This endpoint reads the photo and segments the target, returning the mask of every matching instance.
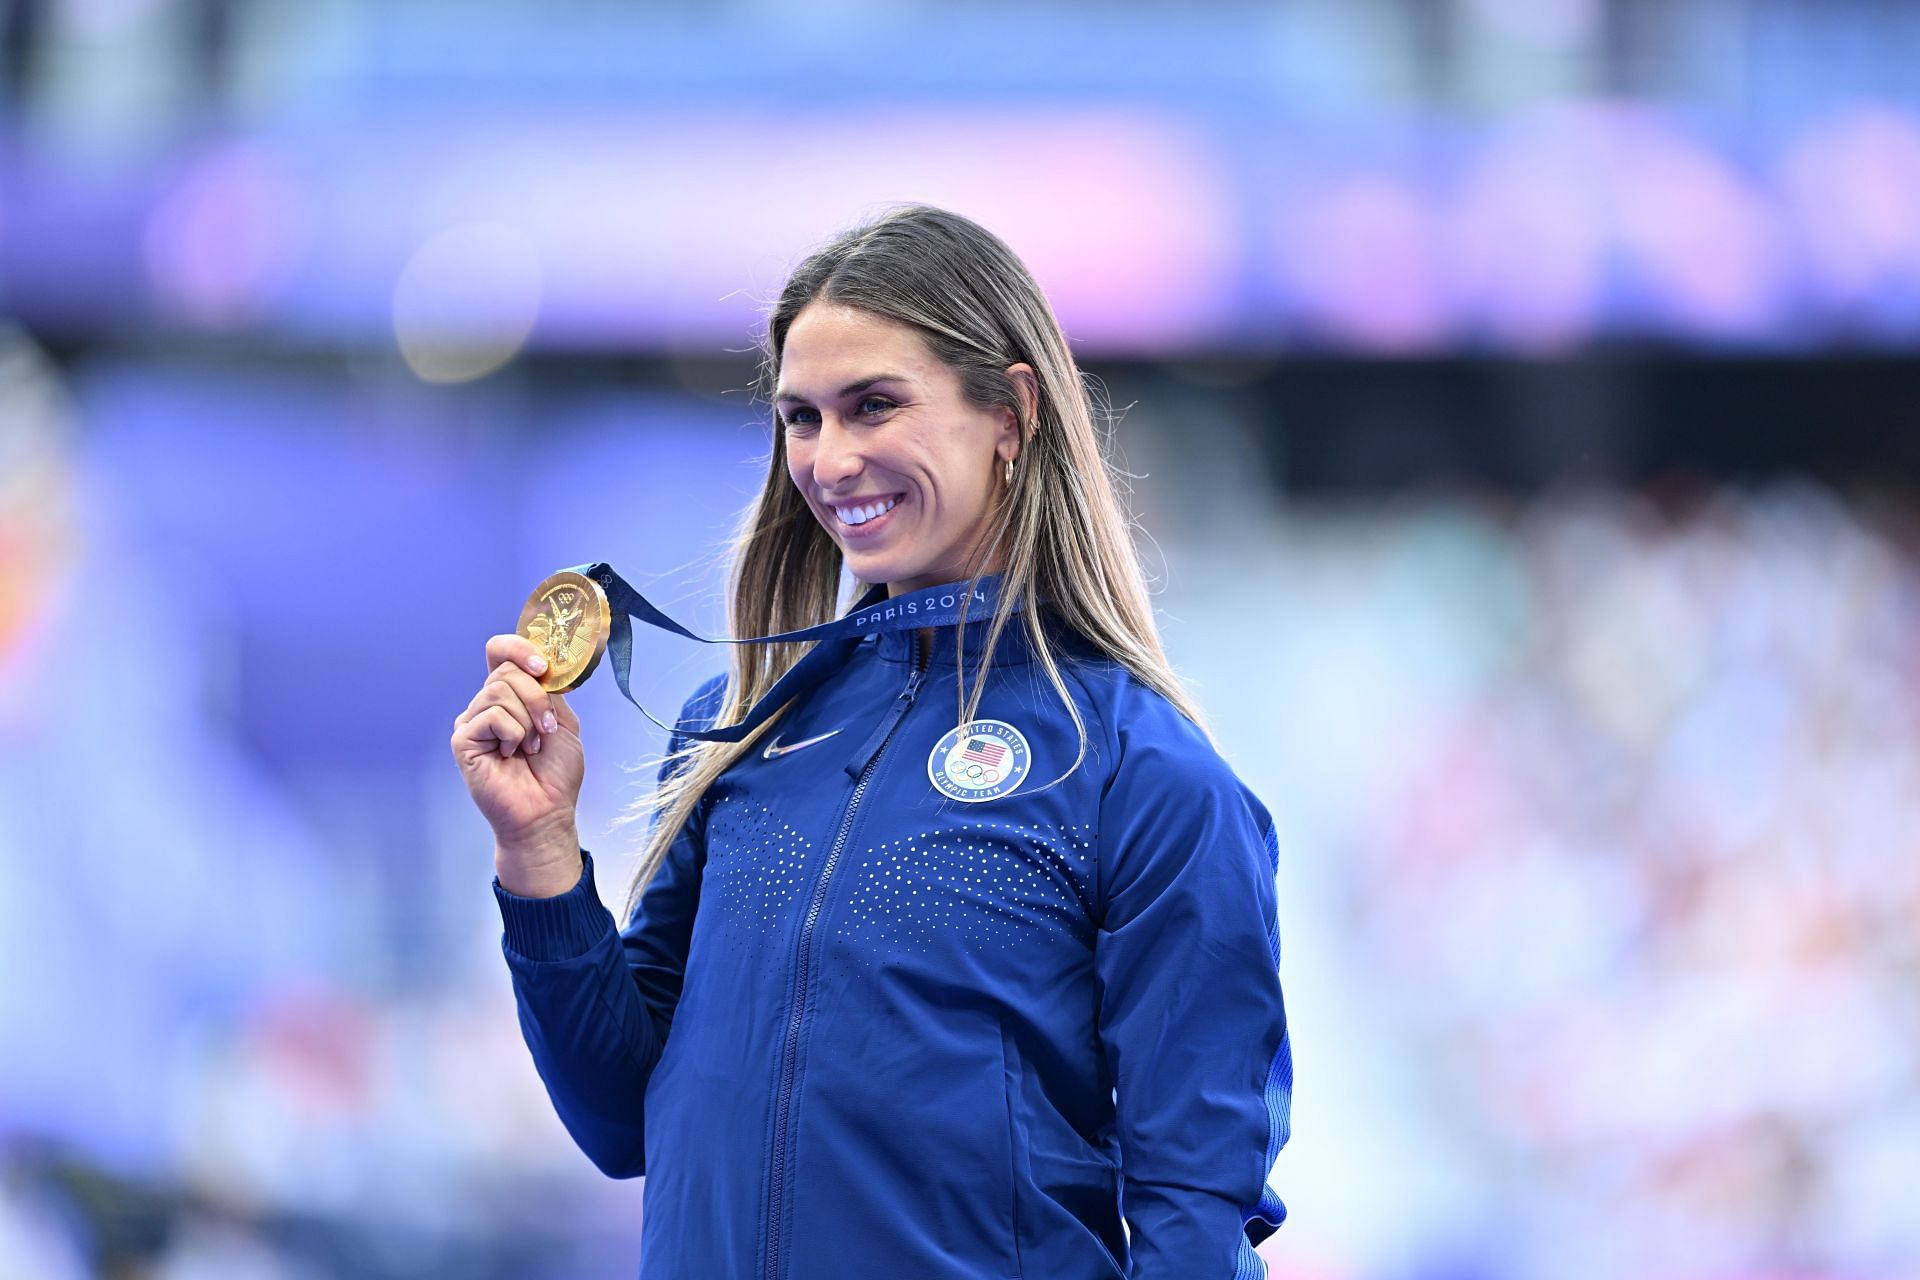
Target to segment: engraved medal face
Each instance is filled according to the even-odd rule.
[[[970,803],[987,801],[1009,794],[1021,784],[1030,769],[1031,759],[1027,738],[1017,727],[1000,720],[977,720],[948,731],[935,745],[928,759],[928,774],[934,787],[949,798]]]
[[[611,613],[607,596],[599,583],[573,570],[563,570],[547,577],[532,592],[521,612],[516,631],[537,645],[548,661],[548,669],[540,678],[541,687],[550,692],[567,692],[581,685],[594,670],[610,635]]]

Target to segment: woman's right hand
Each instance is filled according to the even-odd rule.
[[[572,887],[581,871],[575,814],[585,767],[577,717],[560,694],[545,691],[537,678],[546,664],[536,645],[516,632],[492,636],[485,645],[489,673],[484,684],[455,722],[450,746],[472,797],[496,836],[496,870],[505,889],[530,896],[549,896]]]

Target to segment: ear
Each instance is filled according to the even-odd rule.
[[[1029,425],[1034,423],[1037,410],[1038,390],[1037,378],[1031,365],[1021,362],[1008,366],[1006,372],[1021,403],[1018,419],[1011,410],[1003,411],[1000,437],[996,444],[996,453],[1002,458],[1016,458],[1029,435]]]

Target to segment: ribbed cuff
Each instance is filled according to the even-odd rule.
[[[542,898],[524,897],[505,890],[496,874],[492,882],[505,930],[504,940],[507,947],[527,959],[541,961],[568,960],[582,955],[615,929],[612,915],[600,900],[595,884],[591,854],[582,848],[582,875],[573,888],[559,895]]]

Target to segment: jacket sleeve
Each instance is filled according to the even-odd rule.
[[[550,898],[525,898],[505,890],[496,875],[492,883],[504,926],[502,948],[512,979],[521,1031],[560,1120],[583,1152],[609,1177],[624,1178],[644,1174],[644,1100],[647,1083],[664,1047],[680,992],[704,864],[704,803],[676,837],[625,929],[619,930],[597,892],[591,853],[582,849],[582,877],[571,890]],[[686,742],[679,730],[712,721],[719,711],[724,675],[704,683],[687,702],[668,745],[670,754]],[[658,777],[669,776],[664,761]]]
[[[1118,761],[1102,799],[1100,827],[1103,919],[1096,943],[1100,1037],[1114,1084],[1123,1191],[1135,1280],[1260,1280],[1266,1267],[1253,1249],[1282,1223],[1287,1209],[1265,1181],[1289,1135],[1293,1066],[1280,978],[1276,887],[1277,843],[1270,815],[1190,722],[1151,714],[1123,719],[1117,737]]]

